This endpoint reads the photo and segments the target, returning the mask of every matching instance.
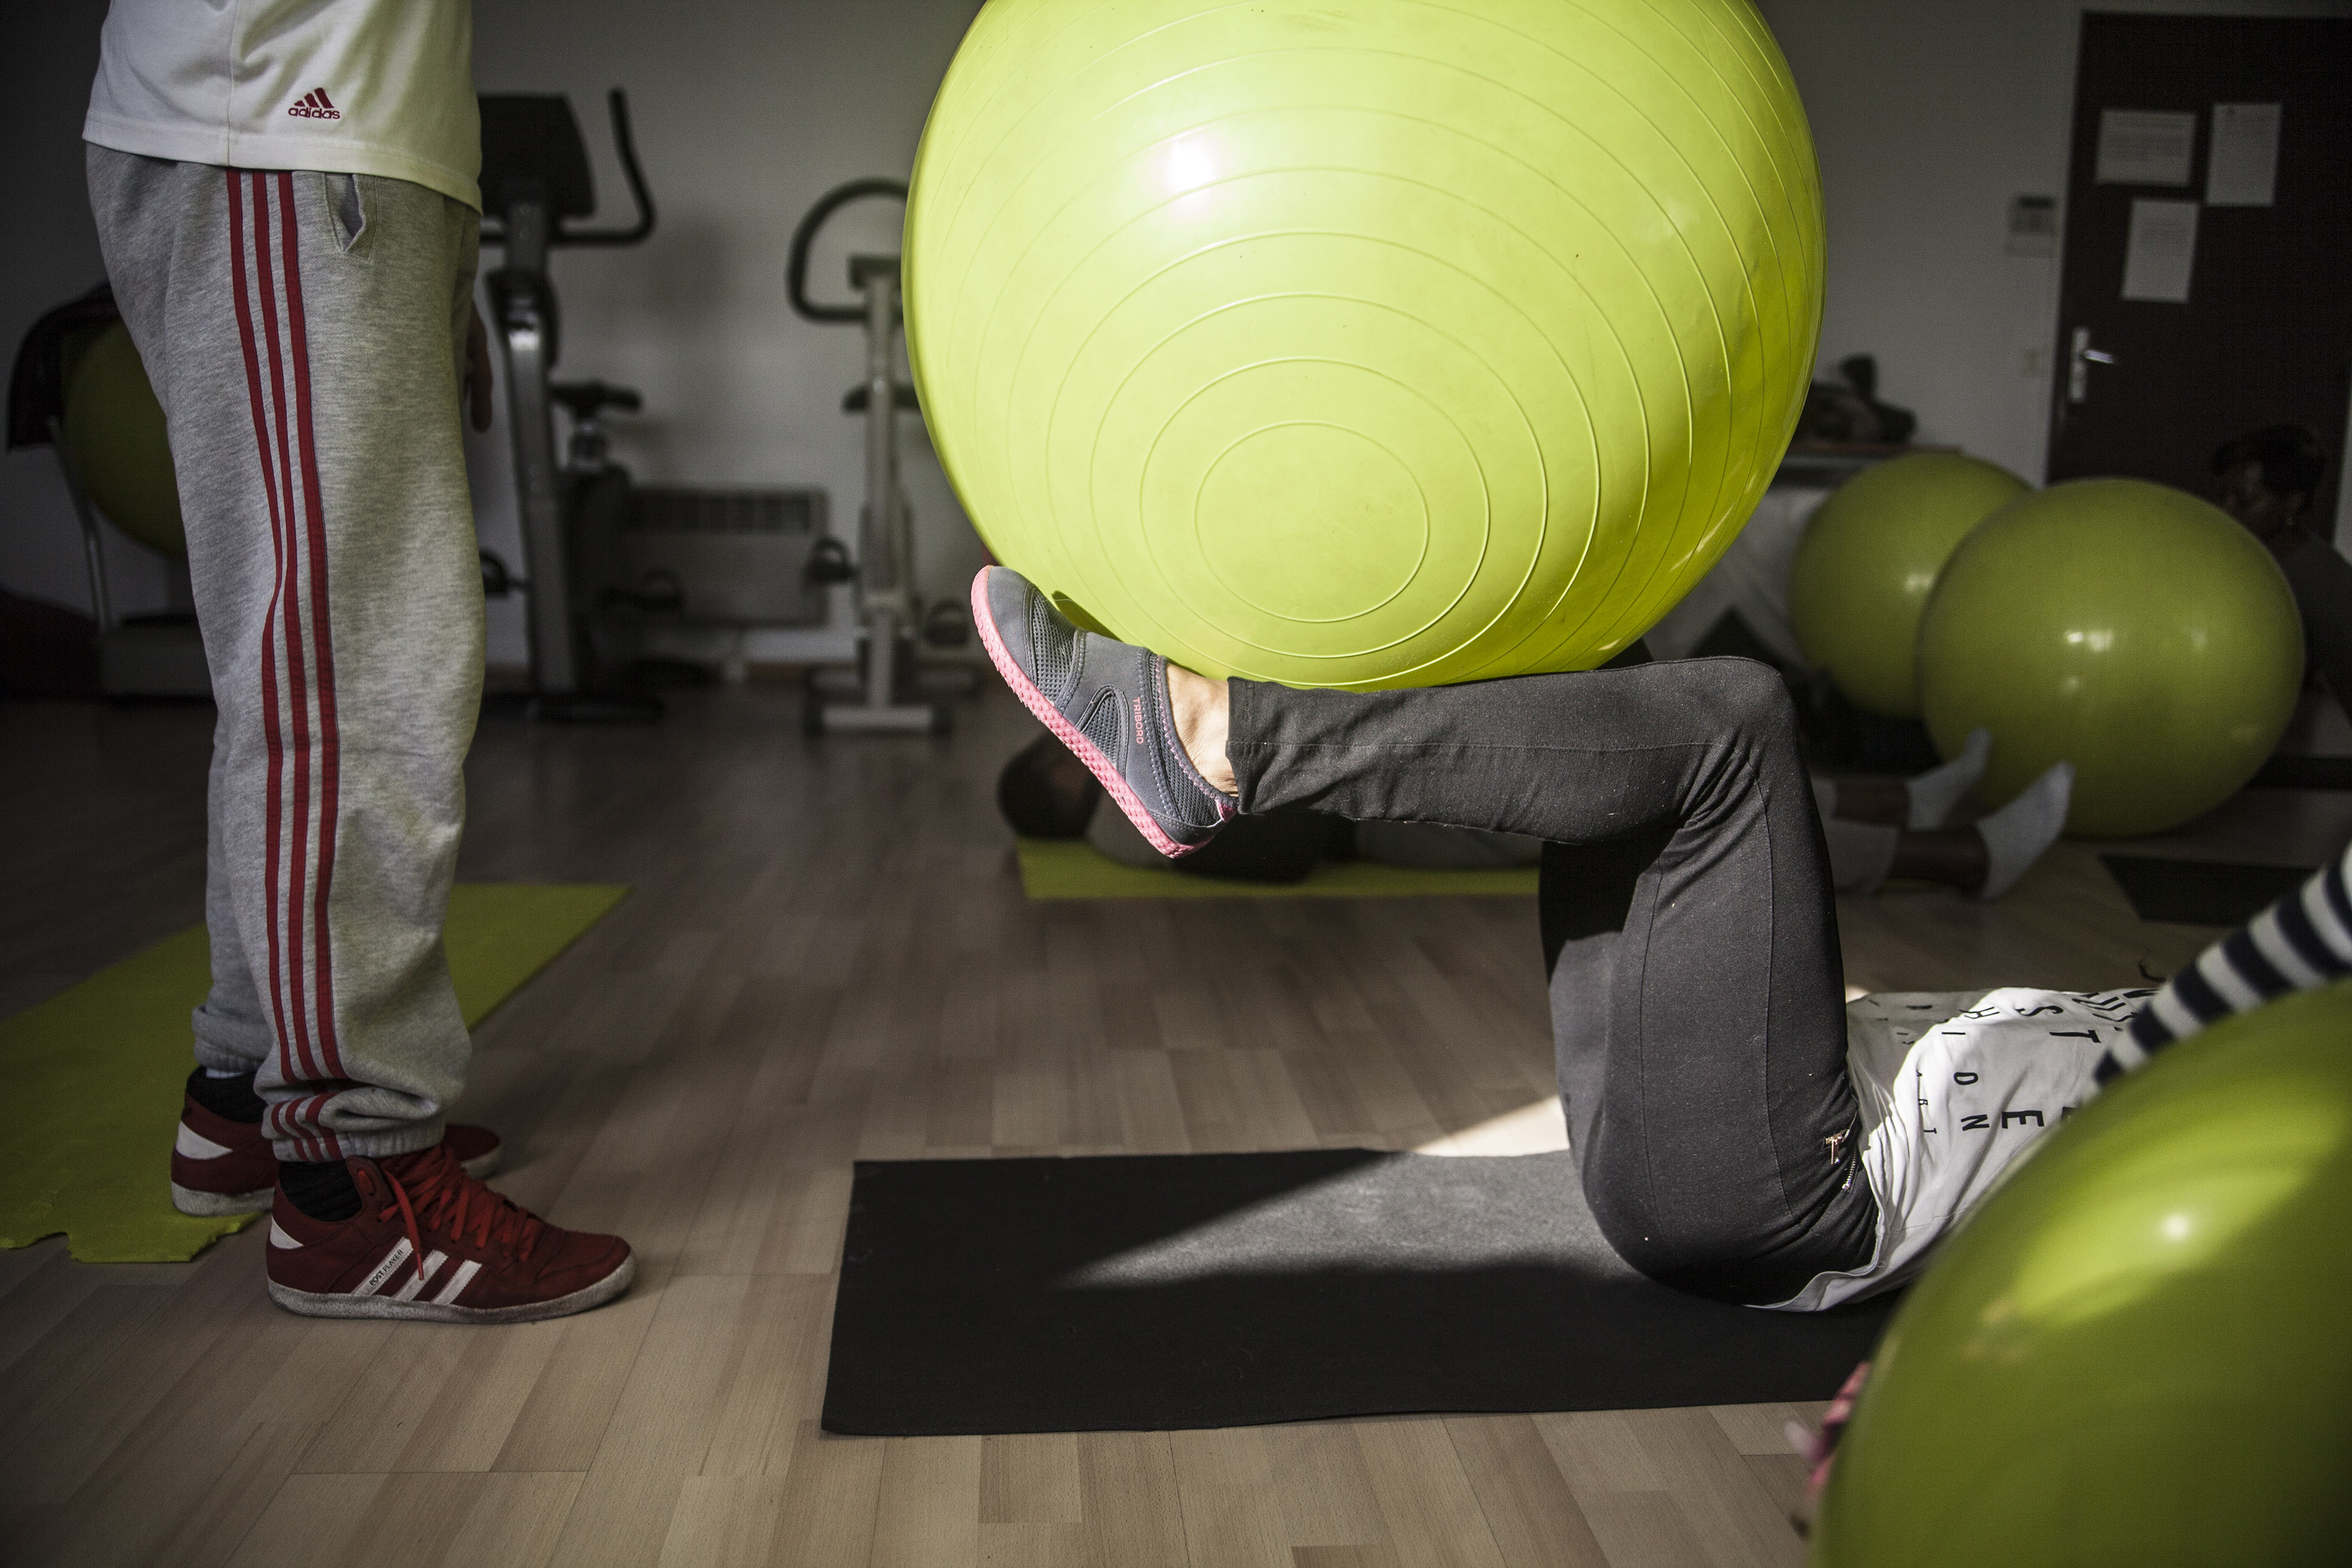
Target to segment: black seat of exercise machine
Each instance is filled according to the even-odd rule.
[[[642,398],[635,390],[596,381],[553,383],[549,387],[550,395],[569,411],[575,419],[583,421],[594,419],[606,407],[635,413],[642,408]]]
[[[482,161],[480,185],[486,211],[503,217],[516,200],[540,201],[553,219],[589,216],[596,209],[593,178],[583,139],[567,98],[562,95],[484,95],[479,99]]]

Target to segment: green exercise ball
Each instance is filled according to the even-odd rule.
[[[1816,1568],[2003,1564],[2005,1568],[2341,1563],[2352,1536],[2352,981],[2275,1002],[2177,1045],[2072,1117],[1948,1241],[1893,1318],[1840,1447],[1813,1538]]]
[[[2243,785],[2273,751],[2299,692],[2305,650],[2297,610],[2282,572],[2264,547],[2219,509],[2185,492],[2137,479],[2105,479],[2065,482],[2013,501],[1970,532],[1945,566],[1922,616],[1917,649],[1923,716],[1937,749],[1951,756],[1974,727],[1990,730],[1991,763],[1977,791],[1989,804],[2005,803],[2052,764],[2064,759],[2076,766],[2067,830],[2092,837],[2128,837],[2168,830],[2218,805]]]
[[[1337,10],[1318,0],[992,0],[977,16],[930,110],[913,174],[904,241],[908,350],[930,434],[961,499],[997,558],[1042,585],[1080,619],[1202,670],[1318,687],[1403,688],[1601,664],[1648,629],[1724,552],[1773,474],[1802,403],[1819,332],[1823,247],[1818,169],[1801,105],[1776,43],[1748,0],[1363,0]]]
[[[165,555],[181,556],[186,552],[176,481],[163,413],[127,329],[118,321],[100,329],[67,359],[63,389],[63,427],[76,478],[95,507],[131,538]]]
[[[1920,712],[1914,653],[1921,611],[1947,559],[1977,522],[2030,489],[2026,482],[1994,464],[1957,454],[1920,453],[1863,469],[1822,503],[1809,522],[1791,567],[1788,599],[1793,629],[1806,655],[1857,708],[1880,716],[1916,719]]]

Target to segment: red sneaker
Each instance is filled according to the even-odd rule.
[[[301,1315],[406,1319],[476,1323],[528,1321],[577,1313],[622,1294],[635,1276],[635,1258],[626,1243],[616,1237],[563,1230],[549,1225],[465,1173],[446,1144],[379,1161],[356,1157],[346,1162],[362,1201],[361,1213],[347,1220],[325,1223],[304,1215],[280,1192],[274,1202],[268,1261],[268,1292],[280,1307]]]
[[[174,1208],[192,1215],[212,1216],[266,1212],[271,1207],[277,1177],[275,1154],[259,1124],[228,1121],[184,1096],[169,1174]],[[485,1127],[450,1123],[445,1133],[445,1144],[458,1159],[467,1175],[480,1178],[495,1173],[501,1163],[502,1148],[498,1135]]]

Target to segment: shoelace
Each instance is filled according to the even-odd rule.
[[[422,1232],[438,1229],[463,1240],[470,1215],[475,1249],[488,1250],[495,1235],[498,1247],[518,1260],[527,1261],[537,1240],[547,1227],[541,1220],[467,1174],[445,1145],[437,1145],[431,1157],[410,1170],[416,1191],[412,1194],[408,1184],[380,1163],[377,1167],[390,1189],[394,1201],[379,1211],[379,1219],[399,1213],[412,1250],[412,1268],[421,1278],[426,1255]],[[422,1226],[416,1216],[420,1209],[426,1211]]]

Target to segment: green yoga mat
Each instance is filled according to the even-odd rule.
[[[1024,892],[1031,900],[1115,899],[1171,899],[1534,895],[1538,873],[1533,867],[1450,870],[1402,868],[1358,860],[1322,863],[1301,882],[1284,884],[1255,883],[1189,875],[1170,869],[1135,868],[1112,859],[1084,840],[1016,840]]]
[[[198,925],[0,1023],[0,1067],[16,1098],[9,1124],[0,1134],[0,1247],[16,1247],[63,1232],[74,1258],[84,1261],[184,1261],[258,1216],[197,1217],[180,1215],[171,1205],[166,1170],[191,1058],[190,1014],[208,990],[210,973],[205,928]],[[468,1027],[479,1021],[605,914],[628,890],[614,885],[459,885],[453,892],[444,935],[456,991]]]

